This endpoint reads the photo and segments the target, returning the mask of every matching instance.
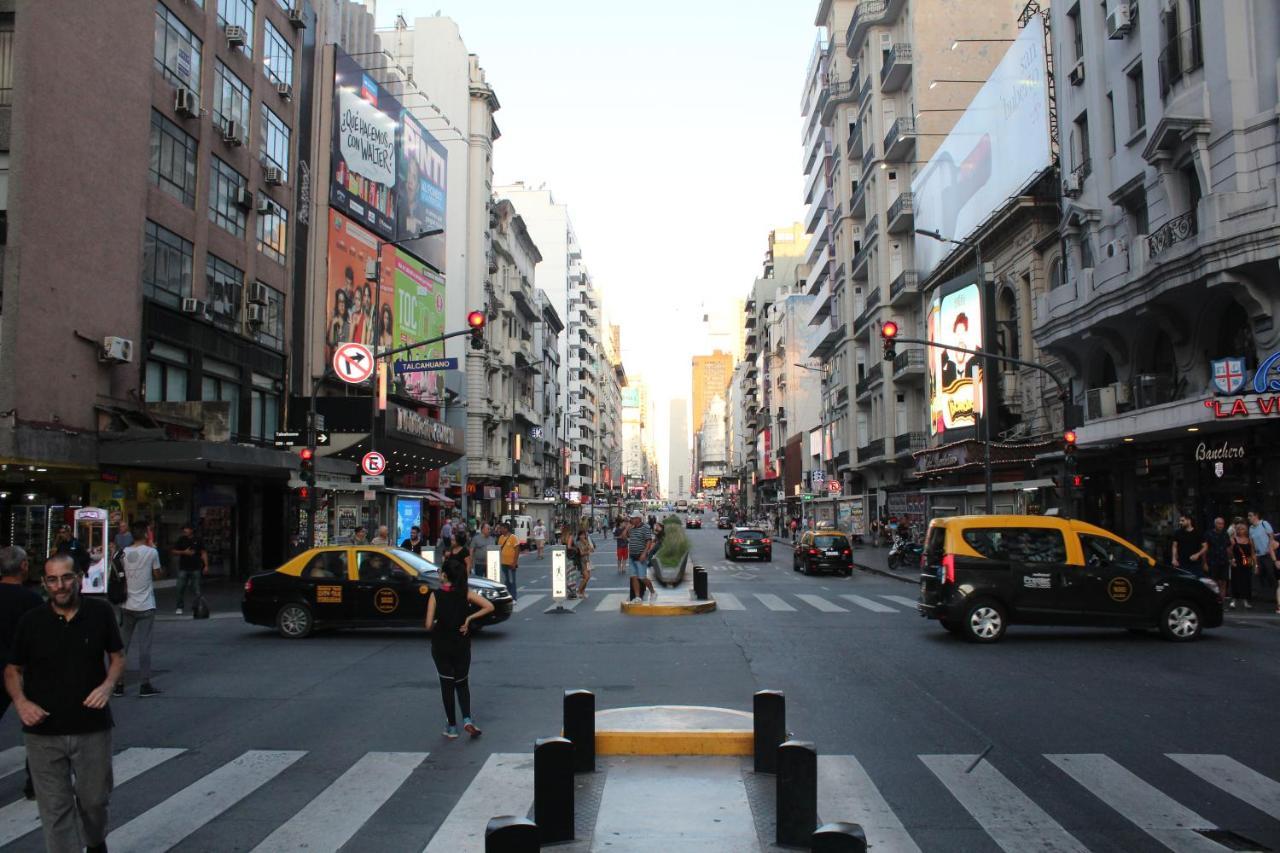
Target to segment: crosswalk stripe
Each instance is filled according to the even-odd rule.
[[[744,611],[745,607],[736,595],[730,593],[716,592],[713,597],[717,605],[717,609],[721,610]]]
[[[754,597],[770,610],[780,612],[795,612],[796,608],[793,607],[777,595],[768,593],[755,593]]]
[[[880,603],[869,598],[853,594],[841,594],[840,597],[868,610],[881,613],[898,613],[897,609]]]
[[[1225,755],[1168,754],[1168,757],[1199,777],[1275,819],[1280,820],[1280,783]]]
[[[1089,853],[1084,846],[985,759],[974,765],[977,755],[920,755],[920,759],[935,775],[996,843],[1007,853],[1035,850],[1041,853]]]
[[[114,785],[119,786],[185,751],[179,748],[129,748],[114,756],[113,761]],[[37,803],[23,799],[0,808],[0,847],[40,828],[40,822]]]
[[[900,604],[912,610],[916,609],[917,600],[908,598],[903,596],[893,595],[881,595],[880,597],[898,604]]]
[[[429,754],[422,752],[368,752],[288,821],[280,826],[255,848],[254,852],[297,850],[337,850],[349,841],[359,829],[397,790]]]
[[[627,600],[627,593],[609,593],[603,597],[595,607],[595,611],[618,611],[622,603]]]
[[[1222,853],[1223,847],[1199,834],[1196,829],[1215,829],[1214,824],[1169,797],[1105,755],[1099,754],[1059,754],[1044,756],[1097,797],[1175,853]]]
[[[853,756],[820,756],[817,761],[818,812],[823,821],[847,821],[862,825],[869,847],[880,853],[921,853],[919,849],[858,760]]]
[[[251,750],[222,766],[110,833],[107,840],[109,846],[127,850],[166,850],[174,846],[283,771],[306,754],[302,751],[277,751]]]
[[[519,612],[546,597],[546,594],[536,593],[527,593],[518,599],[513,606],[513,612]]]
[[[844,613],[850,612],[847,609],[833,603],[820,596],[812,594],[803,594],[797,593],[796,597],[818,610],[822,612],[835,613],[835,612]]]
[[[25,762],[25,749],[20,746],[16,746],[3,750],[0,754],[0,778],[6,777],[24,768]]]
[[[533,802],[533,754],[493,753],[488,758],[430,841],[423,853],[478,853],[484,849],[484,832],[489,818],[502,815],[525,816]]]

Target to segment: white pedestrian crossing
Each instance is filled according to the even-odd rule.
[[[279,774],[307,753],[300,751],[251,750],[197,780],[187,787],[110,833],[107,840],[108,846],[124,850],[166,850],[177,844]]]
[[[619,611],[621,604],[627,600],[627,593],[608,593],[597,603],[594,609],[597,611]]]
[[[841,594],[840,597],[858,606],[874,612],[883,613],[895,613],[899,612],[896,608],[890,607],[874,600],[863,596],[852,594]]]
[[[518,613],[536,603],[547,596],[541,593],[526,593],[513,604],[513,612]]]
[[[856,757],[852,756],[820,756],[817,760],[818,813],[821,821],[846,821],[856,823],[863,827],[869,847],[880,853],[920,853],[920,849],[912,839],[899,819]]]
[[[526,815],[533,801],[533,754],[494,753],[488,758],[426,847],[424,853],[478,853],[484,849],[484,830],[489,819],[498,815]]]
[[[913,611],[916,609],[917,601],[918,600],[896,595],[881,595],[880,597],[893,602],[904,606]]]
[[[6,777],[24,768],[25,762],[25,748],[20,746],[16,746],[0,751],[0,778]]]
[[[818,610],[822,612],[833,613],[845,613],[849,612],[847,609],[831,602],[821,596],[813,594],[796,594],[796,597]]]
[[[719,592],[712,595],[717,605],[717,609],[721,610],[742,611],[746,609],[740,599],[735,594]]]
[[[1177,754],[1168,754],[1168,757],[1211,784],[1265,813],[1274,819],[1280,820],[1280,784],[1230,757],[1225,755]]]
[[[992,839],[1007,853],[1022,853],[1031,849],[1043,853],[1089,853],[1084,846],[986,760],[978,761],[977,755],[923,755],[919,757]]]
[[[778,612],[793,612],[797,609],[790,605],[779,596],[771,593],[755,593],[754,597],[770,610]]]

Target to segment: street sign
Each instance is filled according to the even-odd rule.
[[[399,375],[410,373],[441,371],[458,369],[459,363],[457,358],[437,358],[435,359],[404,361],[395,361],[394,366],[394,374]]]
[[[385,470],[386,462],[385,458],[382,454],[372,450],[364,455],[361,462],[361,466],[364,473],[371,476],[382,475]]]
[[[369,347],[359,343],[345,342],[339,344],[334,354],[332,364],[334,372],[339,378],[350,384],[361,384],[369,378],[374,369],[374,362],[373,355]]]
[[[535,426],[530,429],[530,438],[541,438],[543,435],[543,427]]]
[[[276,431],[274,435],[274,445],[277,447],[291,447],[295,446],[301,437],[301,433],[294,431]]]
[[[315,439],[315,444],[318,446],[327,446],[330,441],[330,437],[327,432],[317,431]]]
[[[385,475],[365,475],[362,475],[361,482],[362,486],[385,486]]]
[[[840,494],[842,491],[842,483],[838,480],[834,479],[827,481],[827,491],[833,494]]]

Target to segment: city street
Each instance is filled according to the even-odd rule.
[[[820,817],[833,821],[841,798],[871,807],[883,796],[876,850],[981,851],[1040,849],[1114,851],[1277,849],[1280,841],[1280,759],[1270,746],[1280,645],[1280,621],[1271,615],[1229,616],[1226,626],[1187,646],[1117,630],[1012,628],[1004,641],[988,648],[965,644],[914,613],[914,585],[860,570],[850,579],[796,575],[789,546],[776,542],[773,563],[730,563],[722,557],[723,532],[711,528],[688,532],[721,609],[711,615],[668,619],[629,618],[617,613],[624,585],[604,546],[590,597],[568,615],[548,614],[548,560],[524,561],[518,613],[474,641],[473,696],[482,739],[447,741],[427,639],[417,631],[348,631],[289,642],[226,613],[231,599],[215,595],[216,617],[206,622],[166,617],[157,628],[155,683],[165,694],[140,700],[130,664],[129,696],[111,702],[116,716],[117,786],[112,805],[113,849],[244,850],[262,848],[422,851],[459,804],[480,807],[512,780],[477,773],[493,753],[530,754],[534,739],[559,733],[562,690],[590,688],[600,709],[649,704],[713,705],[749,711],[754,690],[785,690],[790,731],[814,745],[845,783],[820,790]],[[13,850],[41,850],[34,804],[22,801],[18,724],[10,713],[0,743],[0,840]],[[1198,831],[1218,827],[1261,846],[1220,846]],[[161,613],[169,612],[172,592],[161,591]],[[508,772],[532,778],[531,763]],[[869,548],[864,563],[883,554]]]

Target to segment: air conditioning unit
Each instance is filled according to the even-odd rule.
[[[285,181],[285,171],[277,167],[267,167],[264,172],[264,180],[266,184],[276,186],[282,185]]]
[[[193,297],[184,297],[181,302],[181,310],[183,314],[198,315],[203,315],[205,311],[205,305],[203,301]]]
[[[110,336],[103,338],[100,356],[100,360],[104,362],[129,363],[133,361],[133,341],[122,337]]]
[[[249,289],[249,302],[253,304],[262,305],[268,304],[269,300],[269,290],[268,286],[260,282],[254,282]]]
[[[1132,11],[1129,3],[1117,3],[1114,9],[1107,15],[1106,24],[1109,39],[1123,39],[1132,29]]]
[[[1078,197],[1081,193],[1081,180],[1078,174],[1072,173],[1064,176],[1062,183],[1062,192],[1064,196],[1073,197]]]
[[[283,82],[277,83],[277,90],[278,94],[286,99],[292,99],[293,93],[293,87],[291,83]]]
[[[251,209],[254,204],[254,197],[252,191],[247,187],[237,187],[235,194],[235,204],[239,207],[246,210]]]
[[[234,146],[240,146],[244,144],[240,124],[234,120],[227,120],[223,127],[223,139],[225,143]]]
[[[1086,390],[1086,420],[1093,421],[1117,416],[1115,387],[1105,386]]]
[[[179,87],[176,91],[174,109],[177,114],[189,117],[199,117],[199,98],[197,92],[185,87]]]
[[[261,326],[265,321],[267,310],[265,305],[257,304],[249,304],[246,309],[246,320],[249,325],[254,326]]]
[[[235,25],[228,25],[225,29],[225,35],[227,43],[229,47],[240,47],[244,46],[247,40],[247,34],[245,28]]]
[[[1083,84],[1085,77],[1085,68],[1083,60],[1076,63],[1069,73],[1068,77],[1071,84],[1077,86]]]
[[[264,195],[257,198],[256,209],[257,213],[265,215],[270,214],[275,210],[275,204],[270,198]]]
[[[291,25],[296,28],[305,28],[305,23],[302,11],[300,8],[293,8],[288,10],[288,20]]]

